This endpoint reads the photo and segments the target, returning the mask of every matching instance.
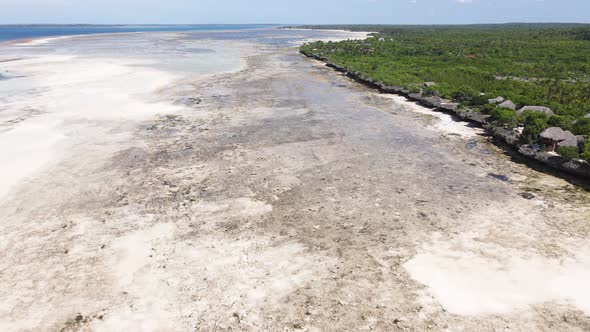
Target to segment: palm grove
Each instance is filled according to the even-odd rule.
[[[577,135],[585,135],[589,138],[577,148],[564,148],[558,153],[573,158],[582,158],[590,162],[590,25],[537,24],[507,25],[437,26],[322,26],[322,28],[345,28],[378,32],[365,40],[352,40],[337,42],[316,42],[303,45],[302,50],[388,85],[400,86],[425,95],[438,96],[460,103],[460,107],[469,109],[490,115],[495,125],[509,128],[524,127],[521,138],[523,142],[544,145],[538,134],[550,127],[560,127]],[[515,111],[527,105],[538,105],[550,108],[553,112]],[[499,107],[507,104],[490,103],[490,99],[499,95],[515,104],[510,107]],[[424,82],[433,82],[433,86],[425,87]]]

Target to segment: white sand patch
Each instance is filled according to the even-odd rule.
[[[141,272],[141,269],[148,264],[150,252],[151,244],[156,242],[159,239],[168,239],[172,237],[174,229],[174,224],[158,224],[151,228],[137,232],[119,239],[112,244],[111,248],[120,252],[120,257],[115,260],[115,278],[121,288],[132,287],[136,274]]]
[[[587,284],[590,279],[590,242],[582,240],[575,240],[584,245],[570,248],[571,255],[557,259],[544,257],[534,252],[518,252],[495,245],[484,245],[477,240],[481,233],[468,233],[451,241],[436,240],[423,248],[421,252],[403,265],[412,278],[426,286],[434,298],[451,313],[463,315],[474,315],[503,314],[518,310],[526,310],[532,305],[555,301],[560,303],[569,304],[590,315],[590,289]]]
[[[31,176],[56,157],[57,143],[65,140],[67,145],[82,141],[99,143],[109,139],[108,137],[89,137],[90,133],[96,131],[85,131],[80,124],[90,128],[98,121],[140,121],[159,114],[171,112],[180,109],[170,104],[149,100],[149,94],[174,80],[175,76],[154,69],[137,66],[145,63],[129,60],[125,62],[106,59],[84,59],[71,56],[52,56],[9,62],[6,66],[12,72],[24,77],[7,81],[0,81],[0,92],[6,93],[10,97],[0,101],[0,109],[15,110],[37,109],[43,111],[39,114],[14,125],[9,121],[20,115],[13,111],[2,117],[4,131],[0,135],[0,149],[4,152],[0,158],[0,198],[5,195],[20,182]]]
[[[36,119],[30,121],[25,125],[18,126],[12,130],[0,135],[0,171],[0,198],[4,196],[18,183],[22,181],[41,167],[51,160],[53,153],[52,147],[65,137],[55,130],[56,122],[49,119]]]
[[[200,212],[197,213],[201,216],[212,216],[223,212],[224,217],[228,215],[230,216],[249,217],[263,215],[272,211],[273,207],[265,202],[254,200],[248,197],[240,197],[242,198],[231,199],[220,201],[210,202],[202,200],[194,204],[194,208]]]
[[[158,224],[152,227],[120,238],[113,243],[111,247],[117,254],[113,255],[109,265],[113,267],[113,276],[121,292],[130,293],[135,299],[134,308],[125,307],[95,327],[100,331],[161,331],[173,329],[174,311],[169,310],[171,294],[164,281],[159,278],[163,275],[158,268],[157,262],[152,256],[157,253],[151,248],[163,246],[165,241],[169,241],[173,236],[174,224]]]
[[[455,134],[465,138],[471,138],[485,133],[484,129],[469,126],[469,123],[464,121],[455,121],[452,116],[446,113],[438,112],[409,101],[401,96],[385,94],[379,94],[380,97],[385,97],[394,100],[397,104],[402,105],[405,110],[431,116],[439,119],[431,128],[435,130],[451,134]]]
[[[282,299],[292,292],[327,273],[327,269],[335,263],[334,259],[307,253],[305,247],[298,243],[287,243],[275,246],[266,238],[228,239],[217,237],[201,238],[196,242],[175,239],[175,226],[171,224],[161,224],[119,238],[112,247],[111,261],[108,265],[113,266],[112,274],[120,288],[120,292],[126,292],[129,299],[124,306],[108,309],[103,320],[95,320],[92,327],[97,331],[150,331],[183,330],[192,328],[196,322],[223,321],[217,314],[224,311],[229,320],[236,311],[242,318],[242,324],[257,325],[266,308],[271,309],[280,304]]]
[[[20,104],[42,108],[49,113],[58,114],[62,117],[72,117],[80,119],[144,119],[154,114],[168,112],[179,108],[167,104],[146,102],[146,97],[151,93],[173,81],[176,77],[168,73],[137,65],[148,65],[148,62],[135,60],[87,59],[70,56],[55,56],[23,60],[11,63],[8,68],[25,76],[22,80],[26,81],[32,89],[44,92],[37,94],[34,99],[23,90]]]
[[[329,32],[333,33],[333,35],[320,38],[309,38],[291,42],[294,46],[300,46],[306,43],[310,43],[320,41],[327,42],[331,41],[336,42],[348,40],[354,40],[367,39],[372,32],[356,32],[340,30],[320,30],[323,32]],[[295,31],[305,31],[310,29],[288,29]]]
[[[254,216],[263,215],[272,211],[272,205],[265,203],[265,202],[253,200],[254,199],[243,197],[245,198],[240,198],[233,200],[230,204],[229,209],[235,211],[239,211],[240,214],[244,216]]]

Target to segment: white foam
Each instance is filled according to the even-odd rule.
[[[78,36],[74,35],[71,35],[73,36],[60,36],[56,37],[38,38],[25,41],[14,44],[16,46],[35,46],[47,44],[54,41],[58,40],[71,38],[76,37]]]

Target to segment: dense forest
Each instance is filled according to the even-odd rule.
[[[334,42],[314,42],[302,46],[302,51],[325,58],[334,63],[388,85],[404,87],[424,94],[435,95],[458,102],[464,107],[494,115],[502,126],[525,126],[526,139],[530,142],[538,141],[538,134],[549,126],[559,126],[578,135],[590,135],[590,118],[584,118],[590,111],[590,25],[558,24],[510,24],[506,25],[434,26],[310,26],[306,28],[321,28],[375,31],[369,39]],[[519,115],[512,109],[501,109],[488,103],[488,99],[501,96],[514,102],[518,108],[529,105],[548,106],[556,115],[534,114]],[[590,141],[580,151],[583,158],[590,160]],[[434,82],[432,86],[424,88],[424,82]]]

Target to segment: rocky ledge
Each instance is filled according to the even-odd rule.
[[[573,159],[550,153],[538,150],[533,146],[520,144],[519,134],[511,130],[493,126],[488,120],[490,117],[479,112],[475,112],[460,108],[459,104],[447,101],[439,97],[433,96],[424,96],[420,93],[413,93],[407,88],[396,86],[390,86],[383,83],[367,77],[359,73],[350,71],[344,67],[331,62],[326,58],[309,53],[301,49],[300,53],[306,56],[325,63],[327,67],[332,68],[357,82],[369,87],[377,89],[382,93],[386,93],[400,95],[425,107],[431,108],[438,111],[449,113],[462,120],[472,122],[485,129],[493,138],[506,144],[521,155],[533,161],[539,162],[552,168],[579,177],[586,179],[590,179],[590,163],[579,159]]]

